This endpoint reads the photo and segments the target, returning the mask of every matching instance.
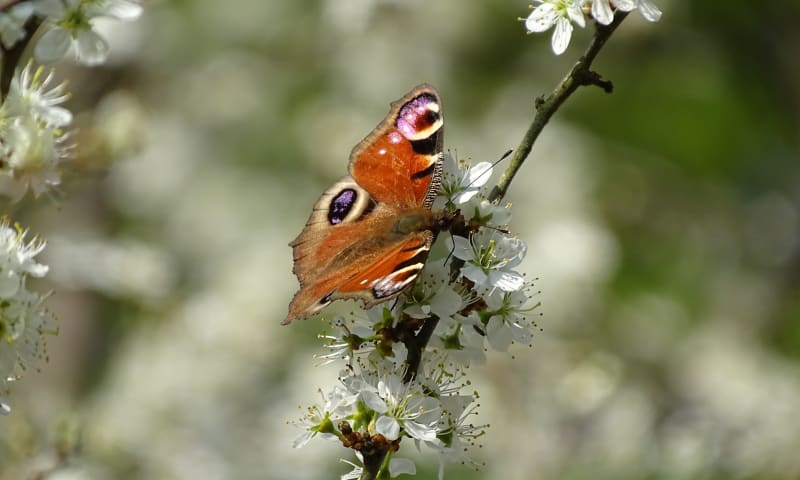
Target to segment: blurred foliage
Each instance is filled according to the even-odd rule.
[[[106,30],[112,45],[112,61],[99,70],[57,66],[71,84],[82,150],[57,206],[28,200],[13,216],[49,241],[51,308],[60,318],[61,334],[51,342],[50,363],[13,386],[11,416],[0,419],[0,479],[189,479],[336,478],[347,469],[336,460],[348,452],[320,440],[296,451],[290,446],[296,432],[284,422],[303,413],[294,407],[316,401],[316,387],[334,382],[337,369],[312,367],[321,322],[311,320],[279,328],[295,284],[287,244],[300,230],[320,191],[345,172],[349,150],[386,114],[388,103],[423,80],[441,89],[447,123],[446,146],[473,160],[492,160],[516,145],[532,117],[534,99],[554,86],[579,55],[592,32],[575,30],[571,47],[559,58],[549,52],[549,36],[527,36],[517,17],[526,15],[527,3],[400,0],[237,1],[175,0],[148,2],[145,19]],[[482,402],[480,421],[493,424],[474,455],[487,466],[479,472],[448,465],[448,478],[566,479],[701,478],[791,479],[800,477],[800,282],[800,5],[795,1],[657,2],[665,16],[651,25],[633,13],[602,51],[595,69],[615,84],[614,94],[583,88],[555,116],[511,190],[515,229],[530,246],[525,272],[539,280],[545,307],[544,329],[533,349],[517,349],[513,360],[499,355],[473,371]],[[436,459],[416,456],[421,478],[436,478]]]

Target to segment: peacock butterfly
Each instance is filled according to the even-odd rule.
[[[283,324],[314,314],[334,300],[349,298],[362,300],[366,308],[394,298],[412,285],[422,270],[436,235],[451,224],[456,215],[446,211],[432,212],[431,207],[441,187],[443,156],[443,119],[440,98],[434,87],[422,83],[391,105],[390,111],[384,120],[351,151],[349,173],[324,192],[315,205],[303,231],[290,245],[293,249],[294,270],[301,287],[293,298]]]

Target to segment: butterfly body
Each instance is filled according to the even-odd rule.
[[[303,231],[291,244],[294,256],[294,271],[300,283],[300,289],[293,298],[284,324],[313,314],[334,300],[342,298],[361,299],[366,307],[394,298],[413,284],[422,269],[436,235],[452,221],[453,214],[445,212],[432,212],[431,207],[440,187],[442,171],[443,121],[439,96],[432,86],[420,85],[392,104],[389,114],[371,133],[354,148],[350,156],[349,173],[324,192],[315,205]]]

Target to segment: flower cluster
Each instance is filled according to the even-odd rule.
[[[551,45],[555,54],[559,55],[565,51],[570,41],[573,29],[573,23],[581,28],[585,27],[585,15],[591,15],[599,24],[608,25],[613,21],[615,10],[626,12],[638,10],[646,20],[653,22],[658,21],[661,16],[661,11],[649,0],[535,0],[538,4],[524,21],[526,29],[531,33],[539,33],[544,32],[554,27]]]
[[[72,114],[60,104],[69,98],[64,83],[54,84],[52,70],[45,72],[42,67],[34,68],[30,60],[26,67],[16,70],[0,107],[0,194],[17,201],[30,189],[37,196],[59,184],[61,163],[68,158],[73,147],[69,141],[70,135],[63,130],[72,122]],[[84,65],[97,65],[106,61],[109,49],[107,42],[94,29],[94,19],[102,17],[130,20],[138,18],[142,12],[142,6],[131,0],[34,0],[19,2],[0,12],[0,40],[5,49],[10,49],[25,39],[33,39],[33,33],[25,28],[41,24],[44,31],[34,48],[34,56],[41,62],[51,62],[72,56]]]
[[[17,68],[7,61],[3,68],[15,73],[0,85],[0,194],[16,203],[30,189],[36,197],[50,191],[61,182],[60,174],[64,161],[69,158],[74,147],[65,128],[72,124],[73,114],[61,105],[69,98],[65,84],[54,81],[54,71],[35,66],[30,59],[24,68]],[[142,14],[142,6],[135,0],[32,0],[5,3],[0,9],[0,43],[11,60],[11,48],[24,53],[31,42],[34,57],[40,62],[51,62],[72,57],[83,65],[97,65],[106,61],[109,51],[108,43],[96,30],[95,19],[103,17],[121,20],[134,20]],[[10,227],[6,220],[0,224],[0,395],[7,392],[9,382],[15,380],[31,361],[44,356],[43,334],[55,332],[47,326],[50,316],[43,306],[45,296],[28,290],[24,284],[27,277],[42,277],[48,268],[32,260],[44,247],[44,243],[36,240],[26,243],[23,229]],[[11,409],[0,399],[0,413],[6,413]]]
[[[453,461],[478,466],[468,455],[468,450],[484,432],[486,425],[474,425],[476,392],[462,392],[467,386],[466,371],[471,363],[483,362],[486,347],[505,352],[512,343],[530,344],[535,324],[532,317],[539,305],[530,283],[516,269],[526,253],[526,244],[506,232],[510,218],[509,206],[490,202],[482,190],[492,174],[492,165],[485,162],[472,166],[446,155],[440,196],[433,206],[460,213],[462,225],[451,234],[441,234],[447,247],[442,258],[429,260],[416,284],[392,305],[382,304],[368,310],[364,316],[348,319],[337,317],[331,322],[336,332],[325,336],[329,353],[319,357],[324,364],[342,360],[349,366],[340,374],[339,383],[297,423],[304,431],[294,446],[302,446],[315,436],[332,438],[355,450],[359,461],[366,463],[366,452],[384,451],[381,469],[388,476],[415,472],[410,460],[394,457],[403,437],[411,439],[419,446],[427,446],[440,455],[440,479],[445,461]],[[354,470],[341,478],[358,478],[365,467],[353,462]]]
[[[0,38],[5,48],[10,48],[26,36],[25,25],[32,16],[38,17],[47,28],[35,47],[34,53],[38,61],[47,63],[70,57],[85,65],[98,65],[104,63],[108,57],[109,47],[105,39],[94,30],[94,18],[106,17],[121,20],[135,20],[142,14],[142,7],[136,2],[129,0],[34,0],[19,2],[6,12],[0,13]]]
[[[37,262],[34,257],[42,251],[45,244],[37,239],[25,242],[26,232],[10,226],[6,220],[0,223],[0,394],[6,392],[10,381],[14,380],[35,361],[46,357],[46,345],[44,335],[55,333],[51,326],[51,316],[43,306],[45,295],[29,290],[26,285],[26,277],[42,277],[48,272],[48,267]],[[0,413],[6,413],[11,410],[0,398]]]
[[[31,62],[26,67],[17,72],[11,82],[9,93],[0,107],[0,194],[10,197],[13,202],[19,200],[30,188],[36,196],[60,184],[59,170],[62,162],[68,157],[73,147],[69,142],[70,135],[63,129],[73,121],[70,111],[60,106],[69,96],[63,83],[52,86],[54,75],[52,70],[46,72],[42,67],[34,68]]]

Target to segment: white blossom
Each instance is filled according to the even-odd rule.
[[[46,63],[53,62],[71,55],[80,63],[91,66],[104,63],[108,57],[109,47],[105,39],[93,29],[93,19],[97,17],[108,17],[120,20],[134,20],[142,14],[142,8],[138,3],[127,0],[34,0],[35,11],[46,19],[45,23],[49,28],[40,39],[33,52],[39,61]]]
[[[16,4],[4,12],[0,12],[0,40],[5,49],[10,49],[20,40],[26,36],[24,25],[33,13],[33,5],[29,2],[25,1]]]
[[[461,211],[466,220],[476,221],[482,226],[487,226],[502,229],[508,227],[511,220],[511,211],[509,204],[500,204],[497,202],[491,202],[483,198],[475,197],[461,206]]]
[[[376,422],[376,432],[384,435],[387,439],[392,440],[399,438],[401,430],[412,438],[423,440],[430,440],[436,437],[435,423],[438,417],[440,408],[438,400],[425,395],[418,383],[414,381],[403,383],[403,379],[398,375],[393,374],[380,379],[375,390],[366,390],[364,398],[366,403],[375,411],[382,414]]]
[[[53,71],[46,73],[42,67],[34,68],[30,62],[26,67],[16,72],[11,82],[9,93],[0,108],[0,194],[17,201],[30,189],[37,196],[52,189],[60,183],[60,171],[62,163],[70,156],[73,146],[70,142],[70,134],[62,129],[72,121],[72,113],[60,106],[68,97],[63,82],[52,87]]]
[[[493,166],[488,162],[480,162],[473,166],[462,160],[457,160],[454,155],[447,152],[444,156],[444,162],[441,188],[437,200],[442,200],[435,205],[436,208],[446,206],[453,209],[467,202],[480,193],[481,189],[489,180],[492,174]]]
[[[322,404],[313,405],[309,407],[305,416],[294,424],[304,430],[295,440],[292,447],[299,448],[305,445],[314,437],[318,434],[323,437],[330,438],[336,438],[332,431],[333,424],[331,417],[342,417],[347,415],[358,398],[358,394],[349,391],[340,385],[336,385],[327,396],[322,392],[319,392],[323,400]]]
[[[366,316],[355,315],[346,320],[344,316],[335,316],[331,321],[331,326],[336,329],[335,334],[320,334],[319,338],[325,339],[328,353],[315,356],[322,361],[320,365],[326,365],[342,359],[348,364],[356,354],[365,354],[374,351],[374,337],[375,333],[371,326],[376,324],[383,311],[384,305],[379,305],[366,311]]]
[[[467,316],[459,315],[446,319],[440,320],[429,344],[431,348],[447,352],[450,359],[461,365],[466,366],[485,363],[486,358],[485,351],[485,335],[477,328],[480,324],[476,311]]]
[[[448,241],[455,257],[464,260],[465,264],[461,269],[462,274],[474,283],[476,290],[484,290],[491,291],[498,288],[504,291],[513,291],[522,287],[524,283],[523,276],[512,269],[521,263],[528,248],[523,241],[515,237],[508,236],[496,231],[482,231],[476,234],[471,235],[469,239],[454,235]]]
[[[565,51],[570,41],[574,23],[582,28],[585,26],[585,19],[581,8],[586,0],[536,0],[539,4],[525,20],[525,28],[532,33],[542,33],[555,26],[551,43],[552,49],[557,56]]]
[[[449,265],[440,260],[431,260],[426,265],[409,296],[403,311],[414,318],[423,319],[435,315],[441,319],[450,317],[466,306],[465,300],[461,294],[456,291],[449,281]]]
[[[50,87],[56,73],[51,68],[47,73],[43,67],[33,68],[33,64],[30,62],[12,78],[8,96],[3,105],[8,115],[21,117],[30,115],[36,120],[49,127],[63,127],[69,125],[72,120],[72,113],[60,105],[70,98],[70,94],[66,90],[66,81]]]
[[[46,356],[46,345],[44,335],[55,333],[50,326],[52,318],[43,305],[46,296],[28,289],[25,282],[28,277],[43,277],[49,268],[33,259],[42,251],[45,244],[37,239],[25,242],[26,232],[22,230],[13,228],[3,221],[0,225],[0,393],[8,389],[8,381],[20,375],[21,371]],[[0,398],[0,411],[8,410],[8,406]]]

